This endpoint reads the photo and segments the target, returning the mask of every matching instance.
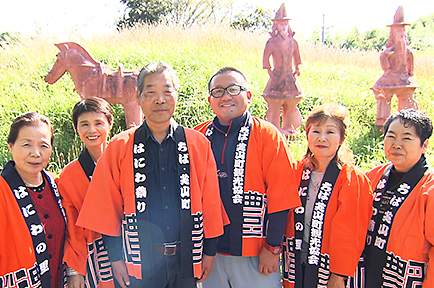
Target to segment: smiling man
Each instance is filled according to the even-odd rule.
[[[251,115],[248,109],[253,94],[247,89],[247,80],[241,72],[231,67],[225,67],[216,72],[209,81],[209,103],[216,116],[214,120],[207,121],[195,128],[203,133],[210,141],[217,165],[221,198],[231,223],[224,227],[224,235],[219,238],[214,268],[208,278],[202,283],[203,287],[271,287],[281,287],[279,268],[279,261],[283,233],[285,228],[288,211],[300,205],[300,202],[293,172],[293,161],[290,155],[284,138],[274,125]]]
[[[77,223],[76,224],[101,233],[106,244],[114,276],[122,287],[174,288],[195,288],[197,283],[205,280],[212,268],[217,243],[214,239],[223,233],[223,209],[219,194],[216,166],[210,145],[206,138],[198,132],[178,125],[172,118],[177,101],[179,81],[175,71],[165,63],[150,63],[143,68],[138,78],[137,88],[138,101],[145,116],[145,121],[140,127],[130,129],[114,137],[107,147],[96,168]]]

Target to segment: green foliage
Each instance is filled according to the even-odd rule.
[[[138,24],[158,24],[162,22],[164,18],[172,9],[172,5],[171,1],[167,0],[121,0],[120,2],[127,5],[127,11],[119,21],[118,20],[117,26],[120,28],[129,28],[133,27]]]
[[[353,50],[374,51],[380,51],[384,49],[385,44],[388,40],[390,28],[386,27],[369,30],[362,34],[359,33],[356,27],[346,32],[338,32],[333,34],[329,33],[326,38],[324,44],[330,47]],[[422,17],[410,25],[407,29],[408,36],[410,41],[410,48],[419,51],[432,51],[434,48],[434,13],[429,16]],[[320,36],[319,31],[314,31],[308,41],[315,43],[320,43]]]
[[[114,71],[122,62],[126,69],[140,68],[150,62],[163,61],[171,64],[178,73],[181,85],[174,118],[181,124],[191,128],[214,116],[207,101],[208,95],[207,86],[209,77],[221,67],[231,66],[243,71],[248,81],[253,97],[250,109],[253,115],[264,118],[267,106],[261,95],[268,80],[268,75],[261,62],[264,46],[269,37],[267,33],[248,32],[221,26],[194,27],[189,29],[159,25],[123,30],[118,33],[94,36],[90,39],[70,40],[79,42],[96,59]],[[364,52],[330,48],[298,40],[303,62],[299,79],[303,89],[303,97],[298,106],[304,120],[315,106],[329,102],[338,102],[349,108],[351,121],[349,134],[345,142],[355,154],[356,163],[366,170],[386,161],[382,147],[382,135],[373,127],[376,111],[376,102],[370,88],[383,72],[379,64],[379,52]],[[34,111],[47,115],[55,128],[55,147],[49,168],[56,172],[69,162],[77,157],[82,145],[73,128],[71,117],[71,109],[79,99],[70,76],[66,74],[53,85],[46,84],[43,79],[51,68],[58,52],[51,41],[36,38],[32,39],[22,39],[6,49],[0,49],[0,156],[0,168],[10,157],[6,142],[11,122],[18,114],[28,111]],[[415,95],[419,105],[429,116],[434,116],[434,87],[432,72],[433,55],[415,53],[415,74],[420,85]],[[306,151],[306,143],[303,127],[299,127],[300,134],[289,146],[294,159],[300,159]],[[125,129],[123,106],[112,105],[115,117],[112,136]],[[396,111],[396,98],[392,98],[392,112]],[[429,147],[428,158],[433,151]]]
[[[432,51],[434,48],[434,13],[428,16],[419,18],[418,20],[411,24],[410,29],[408,29],[408,34],[410,42],[410,46],[413,50],[424,51]]]
[[[184,27],[189,27],[194,24],[203,24],[208,23],[210,19],[217,20],[217,14],[223,18],[228,11],[225,12],[226,3],[221,0],[135,0],[121,0],[120,2],[127,5],[126,11],[116,24],[118,28],[130,28],[140,24],[162,24],[180,25]]]
[[[256,7],[252,12],[251,9],[253,8],[243,11],[235,16],[233,21],[231,22],[230,26],[234,28],[239,29],[246,31],[253,31],[257,30],[261,31],[265,31],[269,30],[272,25],[272,10],[266,10],[260,7]]]
[[[8,32],[2,32],[4,33],[0,33],[0,47],[6,47],[6,45],[10,45],[15,43],[19,41],[19,37],[18,35],[14,35]]]

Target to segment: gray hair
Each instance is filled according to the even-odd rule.
[[[142,97],[142,93],[144,84],[144,81],[146,77],[154,74],[160,74],[166,71],[170,73],[172,80],[173,87],[174,87],[177,92],[180,86],[179,81],[179,79],[175,70],[168,64],[161,62],[157,62],[155,63],[150,63],[145,66],[142,69],[138,77],[137,85],[136,88],[139,93],[139,97]]]

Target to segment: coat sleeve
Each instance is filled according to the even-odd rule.
[[[330,241],[330,271],[340,275],[353,276],[355,272],[360,256],[364,248],[367,231],[372,213],[373,196],[369,180],[363,172],[355,167],[345,165],[338,178],[336,189],[338,189],[337,210],[331,222]]]
[[[129,175],[128,172],[132,173],[128,168],[132,169],[132,163],[122,166],[124,160],[125,151],[131,148],[128,140],[128,136],[119,137],[112,140],[107,147],[97,164],[76,224],[93,231],[110,236],[121,236],[121,228],[124,210],[124,197],[121,195],[127,191],[121,191],[121,183],[126,182],[134,182],[133,175]],[[130,155],[132,159],[132,151]],[[131,158],[129,162],[133,162]]]
[[[259,165],[263,171],[264,182],[266,186],[268,213],[272,213],[295,208],[301,206],[300,198],[298,194],[298,183],[295,179],[295,163],[288,149],[286,142],[281,134],[274,126],[268,127],[268,122],[263,129],[262,135],[266,137],[257,137],[263,139],[263,143],[261,148],[262,152],[262,161]],[[264,135],[266,130],[269,135]],[[246,170],[250,168],[247,166]]]
[[[81,167],[76,160],[65,167],[60,176],[58,183],[58,188],[62,198],[62,202],[67,218],[67,230],[64,251],[63,261],[70,267],[82,275],[86,275],[86,262],[88,252],[87,243],[91,241],[92,232],[81,227],[75,224],[77,220],[85,194],[89,185],[89,181],[82,170],[80,171]]]
[[[430,245],[428,253],[429,252],[427,265],[426,274],[422,287],[425,288],[434,287],[434,197],[434,186],[432,186],[424,196],[427,197],[425,215],[425,235],[426,239]],[[434,185],[432,182],[431,185]]]

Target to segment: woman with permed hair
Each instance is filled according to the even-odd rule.
[[[305,127],[308,145],[307,153],[296,165],[296,178],[299,182],[299,190],[302,206],[289,213],[286,231],[284,237],[283,258],[283,271],[284,287],[317,288],[315,287],[344,288],[348,278],[354,275],[363,248],[367,230],[372,212],[372,195],[367,177],[360,169],[353,164],[351,151],[342,144],[348,134],[349,112],[346,107],[335,104],[327,104],[315,108],[308,117]]]
[[[13,160],[6,163],[0,177],[0,287],[39,287],[43,288],[58,287],[63,287],[63,267],[62,260],[65,237],[66,222],[55,180],[58,176],[45,170],[50,160],[54,140],[52,127],[48,117],[34,112],[27,112],[16,117],[11,126],[7,142]]]

